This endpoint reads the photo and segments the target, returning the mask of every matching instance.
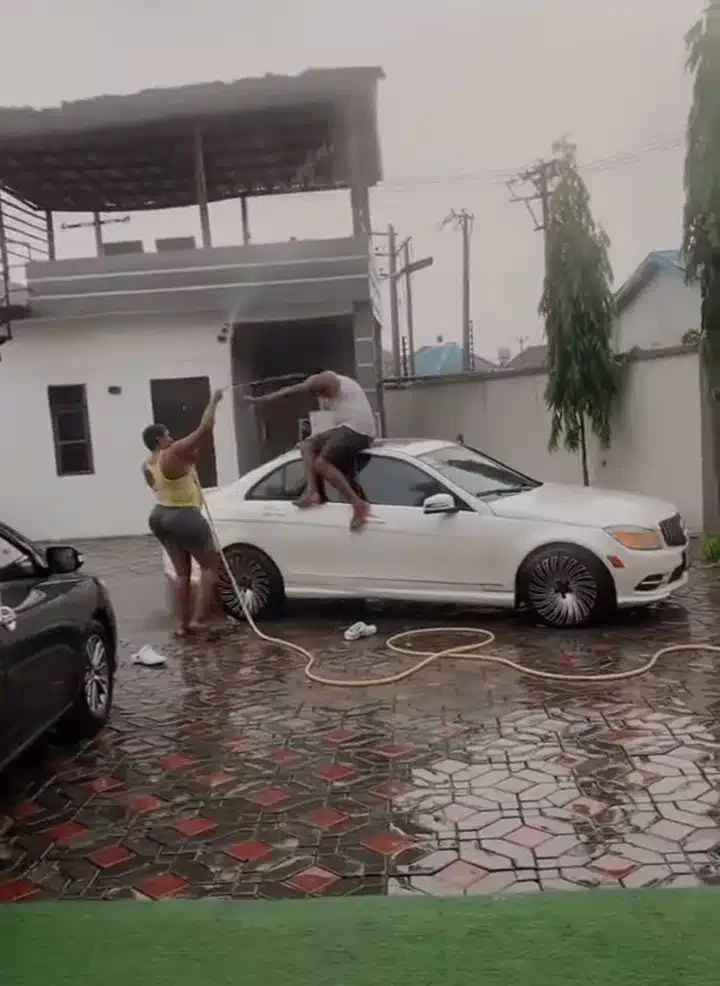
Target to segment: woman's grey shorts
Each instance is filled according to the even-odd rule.
[[[170,507],[157,504],[149,516],[149,526],[152,533],[166,550],[173,550],[187,553],[196,558],[213,548],[212,534],[208,522],[198,508],[190,507]]]

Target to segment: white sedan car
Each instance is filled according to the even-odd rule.
[[[363,598],[529,608],[541,622],[554,627],[580,627],[604,619],[617,607],[640,607],[661,601],[686,583],[689,558],[687,529],[673,504],[625,492],[539,482],[467,446],[435,440],[382,440],[360,457],[356,482],[373,509],[369,522],[359,533],[349,531],[350,507],[330,488],[327,504],[302,510],[292,503],[303,491],[303,468],[297,449],[259,467],[228,486],[206,494],[223,550],[241,587],[250,590],[251,607],[258,618],[274,612],[285,598]],[[233,616],[241,611],[227,579],[221,582],[222,603]]]

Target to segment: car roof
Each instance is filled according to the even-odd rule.
[[[452,442],[434,439],[408,438],[394,438],[390,439],[376,439],[369,450],[374,454],[385,455],[399,454],[403,456],[416,457],[456,444]],[[294,448],[256,467],[242,476],[230,486],[245,488],[250,486],[262,478],[274,469],[290,461],[297,459],[299,455],[298,449]]]
[[[397,452],[414,457],[420,456],[455,443],[441,440],[412,438],[408,439],[397,438],[376,440],[370,450],[390,454]]]

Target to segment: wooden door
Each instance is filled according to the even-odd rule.
[[[209,377],[198,377],[160,379],[150,380],[151,398],[154,422],[164,424],[174,438],[184,437],[197,427],[204,411],[208,405],[211,394]],[[212,435],[201,449],[197,461],[197,469],[202,488],[217,487],[217,472],[214,440]]]

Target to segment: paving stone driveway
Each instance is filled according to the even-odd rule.
[[[113,724],[94,744],[79,750],[36,749],[3,777],[0,798],[0,901],[37,898],[294,897],[316,894],[453,894],[603,887],[690,886],[720,882],[720,679],[716,659],[697,651],[671,658],[646,677],[610,687],[550,686],[498,667],[456,662],[435,665],[397,687],[345,690],[309,685],[296,658],[253,640],[241,629],[198,646],[168,643],[164,588],[155,549],[142,540],[86,545],[87,565],[106,578],[117,606],[123,639]],[[626,617],[604,631],[558,635],[513,617],[442,609],[377,608],[371,612],[382,633],[374,640],[344,644],[340,631],[363,612],[354,606],[296,608],[272,629],[321,652],[324,671],[334,675],[385,675],[403,662],[382,652],[382,640],[390,632],[421,625],[478,623],[497,633],[496,651],[528,665],[569,672],[629,669],[669,642],[720,642],[720,578],[716,571],[697,569],[682,599],[651,614]],[[131,667],[128,655],[142,642],[151,642],[170,655],[169,666],[159,671]],[[438,636],[438,647],[454,643],[450,632]]]

